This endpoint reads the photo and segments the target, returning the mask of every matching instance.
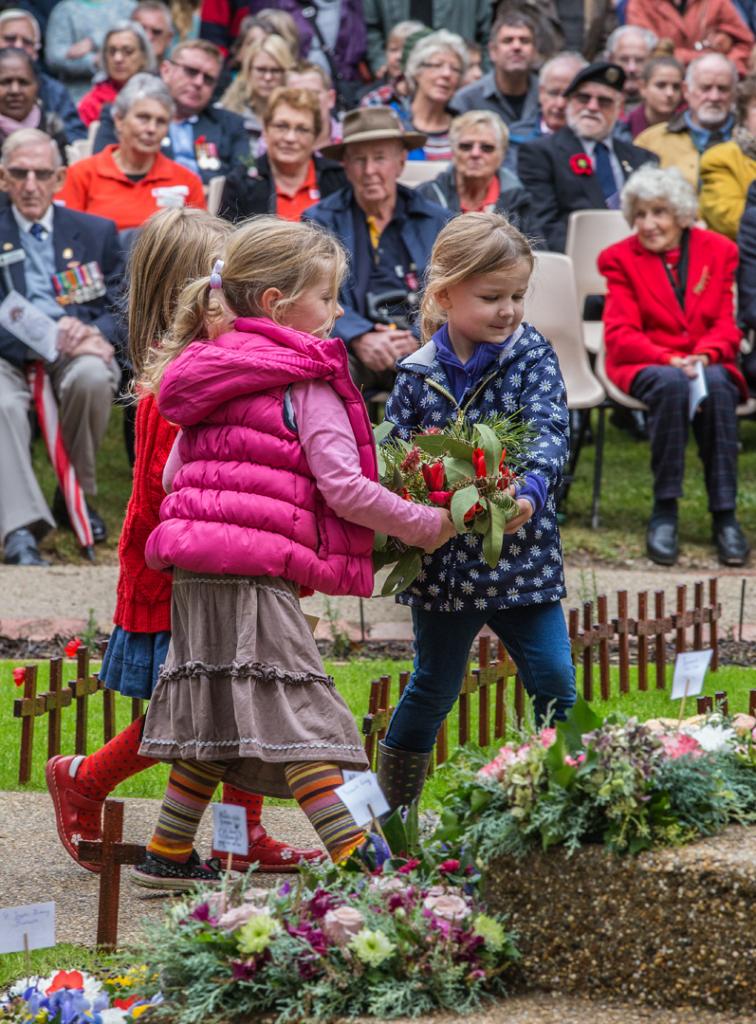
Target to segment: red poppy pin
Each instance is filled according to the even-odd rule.
[[[570,168],[574,174],[589,176],[593,174],[593,167],[590,159],[586,153],[578,153],[570,156],[569,161]]]

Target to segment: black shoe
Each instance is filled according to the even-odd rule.
[[[39,552],[35,538],[31,531],[26,528],[19,528],[9,533],[4,539],[4,563],[10,565],[41,566],[49,566],[50,562],[44,559]]]
[[[743,566],[747,560],[750,549],[748,542],[737,520],[723,525],[715,526],[713,539],[718,553],[719,560],[722,564],[730,566]]]
[[[62,492],[57,487],[53,500],[52,511],[59,528],[71,528],[70,518],[68,512]],[[92,531],[94,543],[103,543],[107,537],[107,529],[103,520],[91,504],[86,503],[87,510]]]
[[[384,817],[398,808],[407,806],[420,799],[432,753],[420,753],[387,746],[383,741],[379,741],[377,777],[381,789],[389,805],[390,810]]]
[[[677,520],[652,520],[647,529],[647,550],[648,556],[655,564],[670,566],[675,564],[679,553]]]
[[[132,880],[135,884],[151,889],[180,892],[188,891],[201,884],[220,884],[222,876],[220,860],[212,858],[201,864],[198,853],[194,849],[186,863],[178,863],[147,852],[142,863],[133,867],[131,873]]]

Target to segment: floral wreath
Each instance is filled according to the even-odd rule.
[[[570,156],[569,161],[570,168],[574,174],[579,175],[589,176],[593,175],[593,166],[589,157],[586,153],[582,152]]]

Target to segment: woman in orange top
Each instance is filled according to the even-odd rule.
[[[119,142],[69,167],[63,187],[56,198],[72,209],[105,217],[115,222],[119,230],[139,227],[160,208],[185,206],[206,208],[201,178],[165,156],[159,150],[167,133],[173,110],[173,101],[161,80],[149,74],[139,72],[124,86],[113,104],[113,115]]]

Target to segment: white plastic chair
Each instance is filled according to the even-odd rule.
[[[581,318],[585,299],[588,295],[605,295],[607,288],[606,281],[597,269],[597,258],[603,249],[622,240],[632,233],[620,211],[608,210],[586,210],[571,213],[568,222],[566,245],[566,254],[572,259],[575,275],[579,310]],[[597,353],[603,338],[603,323],[599,321],[582,321],[583,336],[586,349],[593,354]]]
[[[415,188],[421,184],[435,179],[440,173],[448,168],[450,161],[438,160],[429,161],[409,160],[405,164],[404,169],[398,180],[400,184],[410,188]]]
[[[604,416],[605,390],[591,369],[584,343],[572,262],[566,255],[548,252],[537,252],[534,271],[525,301],[525,319],[532,324],[549,340],[557,355],[567,391],[567,404],[569,409],[583,412],[578,438],[571,437],[570,477],[574,474],[589,419],[588,410],[599,408],[599,423],[596,438],[592,511],[592,525],[595,529],[599,524],[599,503],[604,440]]]
[[[225,180],[225,176],[217,176],[210,179],[207,186],[207,195],[206,195],[208,211],[213,215],[217,215],[220,207]]]
[[[87,138],[86,140],[76,140],[66,146],[66,158],[69,165],[73,164],[92,155],[92,144]]]

